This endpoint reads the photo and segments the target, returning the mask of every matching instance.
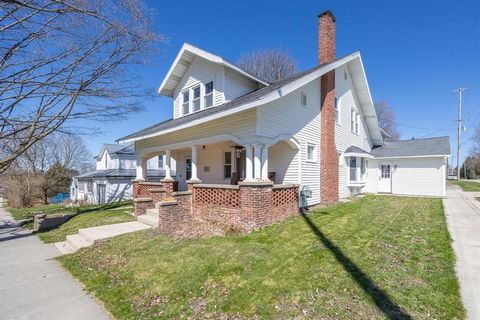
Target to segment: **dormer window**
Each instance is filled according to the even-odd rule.
[[[199,111],[200,109],[200,85],[199,85],[195,87],[194,87],[192,91],[193,91],[193,101],[192,99],[193,105],[193,112]]]
[[[183,114],[184,115],[185,115],[189,114],[190,110],[189,109],[189,92],[188,90],[182,93],[183,104],[182,102]]]
[[[204,104],[204,108],[208,108],[212,106],[213,104],[213,81],[211,81],[207,83],[206,82],[205,87]]]

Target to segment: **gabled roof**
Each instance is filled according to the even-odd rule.
[[[101,158],[103,154],[106,150],[110,155],[117,154],[131,155],[135,155],[135,152],[134,147],[132,143],[127,143],[129,144],[103,144],[101,149],[99,153],[95,158]]]
[[[117,141],[129,142],[143,139],[163,134],[219,118],[238,112],[259,106],[275,100],[284,96],[306,84],[317,79],[324,74],[337,68],[343,65],[348,64],[352,80],[356,89],[357,94],[367,125],[369,133],[374,145],[382,145],[383,141],[382,136],[371,97],[360,54],[357,52],[337,59],[330,63],[319,65],[287,79],[274,83],[238,98],[230,101],[218,106],[207,109],[178,118],[161,122],[119,139]]]
[[[439,137],[420,139],[402,140],[398,141],[386,142],[384,146],[372,149],[371,154],[376,158],[386,158],[405,157],[450,156],[451,153],[450,148],[449,139],[448,135],[443,137]]]
[[[266,86],[269,84],[251,74],[224,58],[201,49],[187,43],[184,43],[181,49],[167,73],[159,88],[158,93],[168,97],[173,97],[175,89],[195,57],[200,57],[208,61],[222,65],[235,71],[253,80],[262,85]]]

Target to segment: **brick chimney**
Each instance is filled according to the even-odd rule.
[[[320,169],[321,186],[320,190],[321,196],[321,202],[324,204],[330,204],[338,202],[339,196],[339,170],[338,157],[335,140],[335,114],[334,110],[335,106],[335,71],[334,69],[321,77],[321,122]],[[318,35],[319,39],[318,52],[318,58],[319,64],[329,63],[335,61],[335,18],[330,10],[328,10],[318,15]]]

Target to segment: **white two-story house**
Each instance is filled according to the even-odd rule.
[[[183,45],[160,86],[158,93],[172,99],[173,118],[120,138],[121,143],[133,143],[138,160],[136,170],[136,181],[148,181],[146,173],[149,159],[165,155],[165,175],[168,180],[173,177],[171,172],[175,168],[179,190],[188,190],[188,184],[233,185],[240,183],[271,182],[276,185],[299,184],[300,206],[308,206],[331,202],[360,193],[384,193],[441,196],[445,195],[446,160],[451,153],[447,137],[389,142],[384,142],[388,134],[379,126],[360,52],[356,52],[340,58],[335,57],[335,17],[328,11],[318,16],[319,30],[319,64],[290,78],[274,83],[268,83],[248,73],[222,57],[188,44]]]
[[[134,149],[133,144],[103,144],[99,154],[95,157],[96,163],[96,167],[94,171],[74,177],[71,184],[71,201],[83,200],[93,204],[100,204],[132,199],[133,195],[132,190],[132,180],[135,179],[137,159]],[[164,164],[165,156],[157,156],[150,159],[147,164],[148,172],[148,180],[157,181],[165,177]]]

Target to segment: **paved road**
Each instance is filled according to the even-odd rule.
[[[480,192],[463,192],[458,187],[452,186],[447,191],[447,196],[444,200],[445,211],[447,218],[448,227],[453,240],[453,246],[457,260],[456,270],[460,283],[462,299],[467,310],[468,319],[480,320],[480,202],[474,198],[480,196]]]
[[[0,318],[7,320],[13,319],[70,320],[85,320],[110,319],[102,307],[85,292],[82,288],[53,258],[59,254],[53,244],[49,245],[43,244],[36,236],[25,230],[16,226],[13,220],[4,209],[0,207]]]

